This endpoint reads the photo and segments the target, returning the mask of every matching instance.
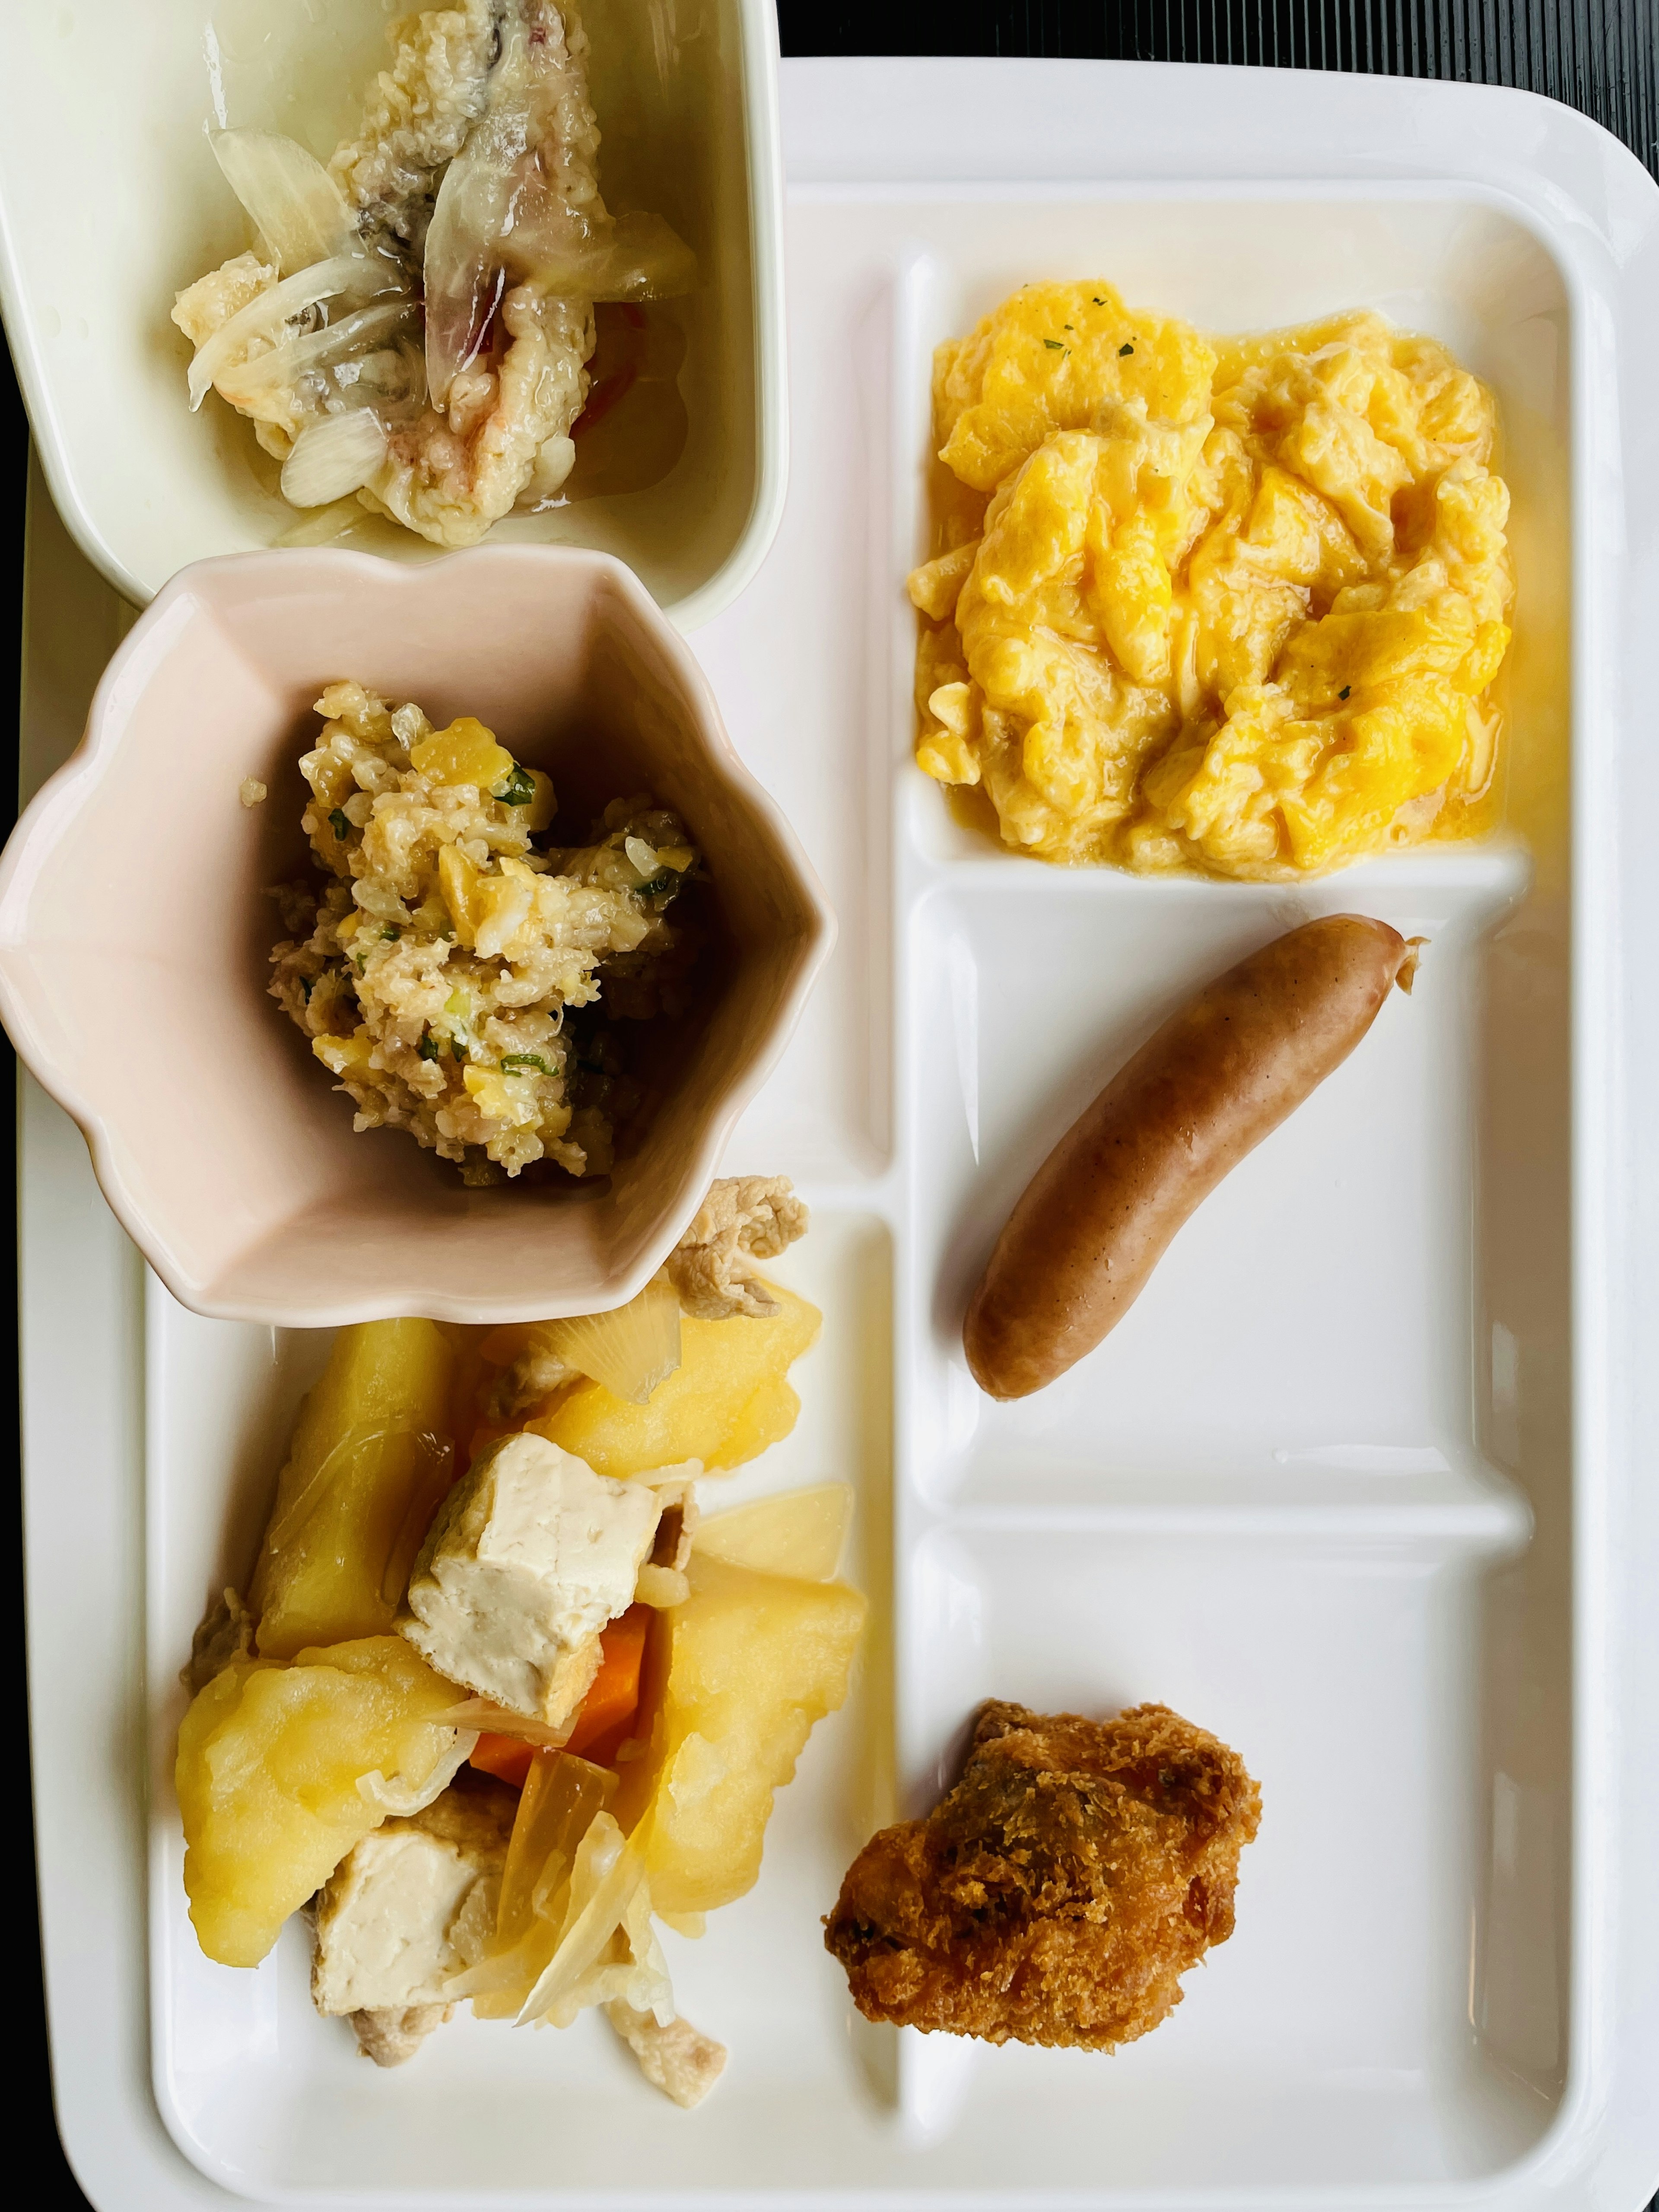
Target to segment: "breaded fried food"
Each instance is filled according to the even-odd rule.
[[[981,1710],[963,1778],[926,1820],[900,1823],[875,1834],[851,1865],[826,1928],[826,1947],[845,1966],[854,2001],[867,2018],[988,2039],[1109,2050],[1155,2028],[1181,2000],[1180,1977],[1232,1932],[1239,1853],[1258,1830],[1261,1792],[1235,1752],[1162,1705],[1141,1705],[1104,1723],[1067,1714],[1045,1717],[1016,1704],[992,1700]]]

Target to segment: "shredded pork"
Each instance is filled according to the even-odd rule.
[[[787,1178],[751,1176],[717,1179],[666,1267],[685,1313],[702,1320],[770,1316],[779,1310],[753,1265],[757,1261],[775,1257],[806,1233],[810,1215]]]
[[[682,2108],[693,2109],[709,2093],[725,2069],[728,2056],[726,2047],[679,2017],[661,2025],[652,2014],[640,2012],[620,1999],[606,2004],[605,2012],[617,2033],[633,2052],[646,2079]]]

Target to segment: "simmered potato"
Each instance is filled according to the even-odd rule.
[[[226,1965],[253,1966],[270,1951],[285,1918],[311,1896],[362,1837],[379,1826],[386,1811],[358,1789],[360,1778],[375,1772],[416,1798],[447,1762],[457,1733],[431,1717],[455,1704],[458,1692],[432,1672],[402,1637],[371,1637],[299,1653],[291,1664],[262,1659],[234,1661],[197,1695],[180,1727],[175,1780],[186,1842],[184,1876],[193,1923],[205,1955]]]
[[[766,1497],[698,1523],[694,1541],[697,1555],[766,1574],[816,1582],[828,1581],[836,1573],[852,1516],[854,1493],[848,1483],[830,1483]]]
[[[757,1877],[774,1792],[790,1780],[813,1724],[843,1702],[866,1609],[865,1598],[847,1586],[772,1576],[698,1556],[694,1548],[690,1567],[691,1597],[672,1613],[667,1680],[654,1719],[648,1759],[625,1768],[617,1809],[625,1826],[640,1817],[648,1791],[647,1874],[654,1910],[675,1917],[706,1912],[747,1892]]]
[[[256,1646],[263,1657],[288,1658],[303,1648],[390,1633],[415,1558],[452,1479],[453,1452],[448,1430],[453,1348],[441,1330],[428,1320],[401,1319],[348,1327],[338,1333],[327,1367],[305,1402],[256,1566],[249,1604],[259,1620]]]
[[[791,1432],[800,1405],[787,1378],[791,1364],[815,1341],[822,1320],[817,1308],[785,1289],[768,1285],[781,1310],[770,1318],[742,1316],[717,1322],[683,1319],[681,1364],[641,1406],[619,1398],[595,1382],[583,1382],[526,1426],[586,1461],[596,1473],[617,1480],[696,1458],[710,1469],[734,1468]]]

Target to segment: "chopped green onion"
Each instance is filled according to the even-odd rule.
[[[337,808],[329,814],[328,819],[337,840],[342,842],[345,841],[352,826],[343,811]]]
[[[516,763],[510,774],[501,785],[493,788],[491,794],[497,801],[516,807],[529,805],[535,796],[535,783],[530,773]]]
[[[423,1032],[416,1045],[417,1055],[425,1060],[435,1060],[440,1058],[441,1048],[439,1041],[428,1030]]]
[[[380,933],[381,941],[398,941],[400,938],[401,933],[398,927],[392,926],[384,927]]]
[[[1042,342],[1047,349],[1066,351],[1062,341],[1045,337]]]
[[[459,1036],[453,1036],[451,1040],[452,1058],[458,1063],[466,1060],[470,1056],[467,1044]]]
[[[510,1054],[502,1056],[500,1065],[503,1072],[519,1069],[536,1069],[544,1076],[552,1077],[555,1072],[540,1055],[532,1054]]]
[[[351,957],[358,975],[362,976],[365,972],[365,961],[366,956],[360,954],[355,954]]]

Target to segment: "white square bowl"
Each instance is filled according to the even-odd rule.
[[[216,166],[206,133],[216,122],[285,131],[325,158],[355,122],[363,94],[386,58],[386,13],[375,0],[331,0],[325,9],[258,0],[206,11],[189,0],[83,0],[74,8],[0,9],[0,308],[53,498],[81,548],[119,593],[139,605],[196,559],[272,545],[297,520],[256,468],[252,428],[215,396],[192,417],[185,384],[190,347],[168,319],[176,291],[246,245],[244,217]],[[684,6],[647,12],[622,0],[589,0],[592,91],[602,125],[601,189],[666,215],[697,252],[702,283],[683,308],[689,346],[679,382],[691,424],[685,451],[665,480],[650,489],[504,520],[489,542],[578,544],[612,553],[631,567],[682,629],[703,621],[738,592],[766,551],[782,507],[786,455],[775,17],[769,0],[712,0],[694,22]],[[439,553],[412,532],[374,527],[373,550],[416,562]]]

